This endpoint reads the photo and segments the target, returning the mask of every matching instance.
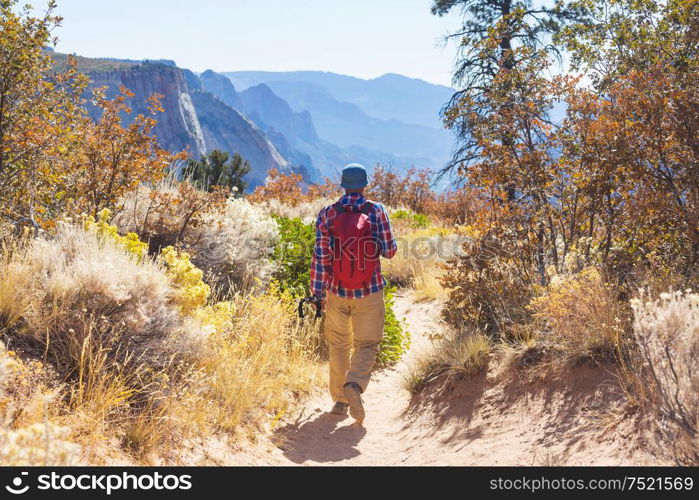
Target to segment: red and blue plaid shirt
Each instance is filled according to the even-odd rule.
[[[333,204],[322,209],[319,213],[316,224],[316,241],[313,253],[310,274],[310,292],[317,297],[324,298],[326,290],[340,297],[353,298],[360,298],[383,289],[386,283],[381,273],[380,261],[370,281],[368,289],[346,289],[338,286],[332,279],[333,239],[329,232],[330,224],[338,214]],[[390,258],[394,256],[397,250],[397,244],[393,236],[387,212],[381,204],[371,201],[371,207],[368,212],[373,236],[378,243],[383,257]],[[367,200],[361,193],[350,193],[343,196],[340,201],[346,210],[360,211]]]

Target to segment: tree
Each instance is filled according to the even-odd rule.
[[[155,94],[149,98],[149,115],[138,114],[126,127],[122,123],[122,116],[132,113],[126,101],[135,95],[129,90],[122,86],[118,95],[113,100],[105,99],[104,88],[94,90],[94,102],[102,111],[100,119],[95,123],[88,117],[84,118],[81,131],[81,137],[73,168],[74,173],[68,187],[72,200],[72,210],[83,211],[94,216],[103,208],[113,208],[122,196],[138,187],[142,183],[154,183],[163,177],[168,166],[179,159],[184,158],[184,153],[172,154],[158,147],[156,138],[152,133],[156,123],[155,114],[162,111],[159,95]]]
[[[470,155],[460,171],[478,197],[479,208],[468,223],[471,240],[462,254],[450,262],[443,282],[451,289],[450,311],[456,318],[470,320],[500,333],[530,319],[527,304],[552,276],[577,272],[595,265],[622,296],[632,293],[648,279],[662,279],[683,287],[696,287],[699,258],[699,73],[699,2],[695,0],[667,0],[659,3],[642,0],[587,0],[574,3],[575,8],[586,9],[587,21],[569,25],[556,37],[572,51],[574,63],[591,77],[592,84],[582,85],[579,77],[547,76],[551,57],[545,51],[522,45],[512,48],[514,66],[500,65],[482,92],[464,90],[444,113],[447,125],[467,125]],[[547,118],[548,112],[557,101],[567,104],[564,122],[553,125]]]
[[[595,91],[579,90],[569,96],[569,123],[566,130],[565,156],[574,161],[585,161],[587,173],[578,176],[594,180],[585,189],[593,187],[606,198],[615,192],[615,202],[606,201],[607,213],[615,212],[615,220],[607,219],[608,230],[605,239],[605,256],[612,244],[622,247],[636,260],[654,255],[668,262],[682,260],[687,275],[699,260],[699,123],[699,2],[695,0],[581,0],[575,3],[589,11],[593,24],[570,24],[558,36],[571,52],[574,65],[590,74]],[[602,199],[598,193],[595,204]]]
[[[106,100],[102,88],[94,91],[94,99],[103,112],[97,123],[90,119],[84,107],[83,94],[88,82],[87,77],[77,71],[75,60],[69,57],[66,71],[60,72],[53,71],[50,52],[43,49],[56,42],[50,33],[62,20],[53,14],[56,2],[50,1],[43,17],[31,17],[29,6],[17,11],[14,0],[0,0],[0,133],[0,216],[16,224],[31,224],[37,231],[40,226],[50,227],[57,218],[86,212],[94,216],[103,208],[113,208],[122,196],[143,182],[152,182],[160,178],[169,163],[180,157],[159,149],[152,133],[155,122],[154,114],[161,110],[157,96],[151,96],[149,116],[137,115],[129,126],[122,126],[122,117],[131,113],[126,101],[134,95],[124,88],[114,100]]]
[[[454,84],[460,89],[453,96],[443,111],[446,126],[456,132],[458,145],[451,162],[442,170],[441,175],[457,170],[461,177],[465,177],[469,165],[481,156],[481,148],[471,133],[478,119],[490,113],[490,93],[496,80],[506,71],[514,69],[521,64],[526,64],[529,57],[536,57],[542,50],[548,53],[557,53],[557,47],[551,43],[550,35],[557,33],[563,24],[582,17],[584,10],[577,6],[569,6],[561,0],[557,0],[553,7],[547,7],[543,1],[534,6],[532,0],[435,0],[432,6],[433,14],[442,16],[454,9],[460,9],[464,19],[462,27],[446,37],[460,39],[458,55],[453,77]],[[507,134],[499,139],[506,144],[510,139]],[[510,198],[514,197],[514,187],[509,186]]]
[[[56,42],[50,33],[60,24],[61,18],[54,15],[55,1],[49,1],[44,17],[31,17],[29,6],[17,11],[15,0],[0,0],[0,218],[16,223],[28,223],[37,228],[56,213],[56,206],[63,204],[65,192],[64,185],[70,171],[69,163],[84,112],[81,108],[81,95],[87,83],[86,77],[77,72],[74,61],[69,61],[67,70],[58,74],[51,70],[51,58],[43,48]]]
[[[228,188],[239,196],[242,195],[247,187],[247,182],[242,179],[250,170],[250,165],[248,161],[243,159],[238,153],[234,153],[229,162],[229,153],[218,150],[213,150],[208,155],[204,155],[199,161],[189,159],[185,173],[198,188],[211,192],[216,186]]]
[[[633,70],[646,71],[661,61],[681,72],[696,66],[699,55],[699,2],[695,0],[574,0],[570,6],[585,13],[584,21],[578,20],[565,26],[555,35],[556,41],[569,51],[573,68],[585,71],[599,90],[604,90],[618,78]]]
[[[309,200],[313,200],[321,198],[326,199],[338,198],[341,195],[342,191],[338,181],[325,177],[322,184],[318,183],[310,184],[308,188],[307,196]]]
[[[430,187],[432,172],[427,169],[419,170],[414,167],[400,174],[393,171],[392,166],[386,167],[378,163],[372,174],[366,193],[367,197],[379,200],[389,206],[395,207],[404,206],[418,213],[425,213],[429,204],[435,199],[435,194]]]
[[[270,169],[264,185],[259,186],[247,197],[252,203],[259,203],[274,199],[294,207],[307,199],[303,192],[302,185],[303,179],[301,175],[296,173],[283,174],[276,169]]]
[[[606,258],[612,246],[623,249],[633,260],[644,259],[652,252],[664,259],[684,259],[687,272],[699,261],[699,143],[696,132],[699,121],[699,72],[694,72],[693,83],[688,82],[687,75],[666,64],[658,63],[646,71],[633,70],[607,87],[607,92],[602,95],[580,89],[577,99],[570,99],[570,121],[565,132],[564,157],[569,165],[580,162],[585,168],[575,174],[576,182],[584,188],[591,217],[598,213],[606,223],[605,235],[602,241],[603,254]]]

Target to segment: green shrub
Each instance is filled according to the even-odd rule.
[[[428,216],[421,214],[402,209],[398,209],[392,214],[392,218],[396,220],[403,220],[407,221],[409,225],[413,228],[418,229],[423,229],[428,228],[431,222]]]
[[[309,292],[310,270],[312,252],[315,244],[315,230],[313,224],[305,224],[298,218],[289,218],[277,215],[273,216],[278,225],[280,237],[273,253],[273,259],[277,266],[274,277],[281,290],[287,291],[296,297],[306,296]],[[403,322],[398,319],[393,310],[393,298],[396,288],[392,286],[387,286],[384,291],[385,309],[385,317],[384,334],[377,360],[380,365],[385,366],[396,363],[410,346],[410,336]]]
[[[275,215],[273,217],[279,228],[279,239],[274,249],[272,258],[278,267],[272,276],[278,282],[281,290],[289,292],[293,295],[299,297],[308,295],[309,289],[311,258],[315,242],[315,233],[314,224],[304,224],[300,218],[291,218]]]
[[[406,328],[404,322],[398,319],[393,311],[394,295],[396,288],[395,286],[388,286],[384,289],[385,311],[384,335],[380,346],[380,351],[377,358],[378,365],[385,366],[395,364],[402,356],[406,352],[410,345],[410,333]]]

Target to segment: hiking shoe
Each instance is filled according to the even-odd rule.
[[[348,403],[339,402],[335,402],[331,410],[331,413],[337,415],[346,416],[348,413]]]
[[[349,403],[349,412],[352,417],[361,424],[365,417],[365,413],[361,397],[361,389],[359,385],[353,382],[345,384],[343,388],[343,392]]]

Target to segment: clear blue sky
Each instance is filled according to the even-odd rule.
[[[60,40],[55,50],[92,57],[116,57],[136,59],[173,59],[180,66],[199,72],[208,69],[219,71],[252,70],[286,71],[291,70],[324,70],[366,78],[372,78],[391,72],[446,85],[450,85],[450,74],[455,54],[455,46],[442,47],[441,40],[445,32],[458,28],[459,20],[455,14],[441,19],[429,13],[432,0],[64,0],[59,0],[58,13],[65,19],[57,34]],[[38,11],[41,7],[41,0],[35,0],[33,4]]]

